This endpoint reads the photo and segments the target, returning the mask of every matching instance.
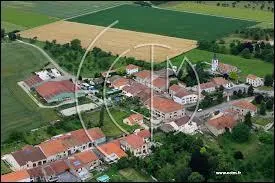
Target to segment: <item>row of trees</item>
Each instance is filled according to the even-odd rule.
[[[240,35],[242,37],[246,39],[259,40],[264,40],[269,41],[270,39],[274,39],[274,29],[269,28],[265,29],[261,28],[244,28],[246,29],[236,30],[235,33]]]

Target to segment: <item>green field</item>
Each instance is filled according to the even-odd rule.
[[[254,26],[257,22],[240,20],[218,17],[173,11],[154,8],[143,7],[132,5],[123,5],[121,6],[91,14],[85,15],[71,19],[68,21],[104,26],[108,26],[116,20],[120,22],[113,27],[116,28],[125,29],[134,31],[151,33],[175,37],[198,40],[204,39],[213,40],[224,36],[231,33],[237,29],[244,27]],[[130,16],[124,16],[126,15],[132,15]]]
[[[267,74],[272,74],[273,68],[273,64],[265,62],[261,60],[257,59],[246,59],[239,56],[230,55],[224,54],[217,54],[217,56],[220,62],[230,64],[238,67],[241,71],[241,76],[244,77],[249,74],[254,74],[260,77],[264,77]],[[195,63],[199,61],[205,61],[211,63],[212,58],[214,53],[202,50],[196,49],[194,49],[184,54],[179,56],[172,59],[171,60],[173,64],[179,66],[185,55],[192,63]]]
[[[22,11],[15,8],[11,8],[7,7],[3,8],[1,6],[1,22],[3,21],[8,23],[23,27],[30,28],[46,24],[53,22],[58,20],[58,18],[51,17],[46,15],[39,14],[31,12]]]
[[[237,7],[233,8],[232,6],[230,7],[226,7],[216,6],[216,2],[215,4],[208,3],[206,4],[191,2],[182,2],[178,3],[168,3],[161,6],[161,7],[175,10],[192,12],[196,13],[209,14],[218,16],[222,16],[236,18],[252,20],[259,22],[264,22],[273,23],[274,21],[274,14],[271,12],[261,10],[257,9],[253,10],[254,9],[246,9]]]
[[[1,2],[1,7],[4,7],[15,8],[22,11],[32,12],[34,13],[41,14],[53,17],[64,18],[66,18],[80,14],[86,13],[88,12],[100,10],[108,7],[118,5],[124,3],[129,3],[126,1],[122,1],[124,2],[118,1],[4,1],[6,2]]]
[[[43,55],[34,48],[20,43],[2,43],[1,46],[1,99],[1,128],[2,126],[1,135],[1,140],[4,141],[11,131],[15,130],[28,130],[39,127],[41,124],[45,124],[51,121],[59,118],[54,110],[50,109],[42,109],[37,106],[29,97],[17,84],[17,82],[26,79],[32,72],[40,69],[47,61]]]

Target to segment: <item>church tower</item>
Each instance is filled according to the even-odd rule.
[[[218,60],[216,56],[216,54],[214,54],[212,61],[212,67],[211,68],[212,72],[215,72],[217,70],[218,66]]]

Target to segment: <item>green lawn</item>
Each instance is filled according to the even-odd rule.
[[[259,87],[256,89],[268,91],[272,91],[273,89],[273,87],[269,86],[263,86]]]
[[[203,39],[213,40],[226,35],[242,27],[247,27],[257,24],[253,21],[248,21],[240,20],[218,17],[203,15],[196,14],[192,13],[186,13],[177,11],[163,10],[155,8],[151,8],[132,5],[124,5],[106,10],[91,14],[85,15],[71,19],[68,21],[105,26],[109,25],[116,20],[120,22],[114,26],[116,28],[157,34],[169,36],[198,40]],[[131,16],[124,16],[127,14],[131,14]]]
[[[20,30],[21,31],[26,29],[26,27],[18,25],[3,21],[1,21],[1,27],[5,29],[5,32],[10,32],[16,30]]]
[[[29,97],[17,84],[17,82],[25,79],[30,76],[32,72],[40,69],[47,61],[43,55],[34,48],[20,43],[2,43],[1,46],[1,99],[1,128],[2,126],[1,135],[1,140],[4,141],[11,131],[15,130],[29,130],[40,126],[54,120],[58,119],[57,113],[52,109],[42,109],[37,106]]]
[[[104,116],[103,128],[102,126],[101,128],[103,132],[104,132],[106,136],[111,137],[117,137],[123,134],[123,133],[114,123],[109,115],[105,109]],[[122,120],[130,115],[130,113],[116,109],[109,109],[112,116],[117,123],[124,129],[129,132],[131,132],[136,129],[139,128],[141,128],[137,125],[131,126],[124,124]],[[100,111],[95,111],[97,112],[90,111],[92,112],[87,112],[83,113],[83,119],[86,124],[89,121],[91,121],[93,125],[97,125],[99,121]]]
[[[267,125],[267,124],[272,122],[272,118],[266,118],[259,116],[257,116],[252,119],[253,123],[257,123],[256,124],[264,126]]]
[[[53,22],[58,20],[58,18],[51,17],[49,16],[31,12],[23,11],[19,9],[7,7],[2,8],[1,6],[1,22],[3,21],[8,23],[16,25],[16,26],[30,28],[46,24]]]
[[[261,60],[257,59],[246,59],[239,56],[230,55],[224,54],[217,54],[217,56],[220,62],[230,64],[238,67],[241,71],[241,76],[244,77],[249,74],[254,74],[260,77],[264,77],[267,74],[272,74],[273,68],[273,64],[265,62]],[[179,56],[172,59],[171,60],[174,64],[175,65],[179,66],[185,55],[191,62],[195,63],[199,61],[205,61],[210,63],[214,53],[202,50],[196,49],[194,49],[184,54]]]
[[[1,175],[4,174],[10,173],[11,171],[9,167],[1,160]]]
[[[271,12],[266,11],[249,9],[240,8],[234,7],[236,8],[230,7],[226,7],[216,6],[216,4],[200,4],[193,2],[182,2],[178,3],[169,3],[162,5],[162,7],[171,9],[175,10],[192,12],[197,13],[208,14],[212,15],[229,17],[236,18],[253,20],[259,22],[267,22],[272,23],[274,22],[273,13]]]
[[[141,173],[132,168],[128,168],[120,170],[119,169],[119,174],[120,174],[126,178],[127,180],[133,182],[131,181],[136,182],[151,182],[152,180],[151,178],[145,175],[144,175]]]
[[[108,7],[118,5],[123,3],[127,3],[127,1],[123,2],[119,1],[27,1],[29,2],[23,1],[4,1],[6,2],[1,2],[1,6],[18,9],[18,10],[30,12],[47,15],[48,16],[61,18],[65,18],[89,12],[94,11],[100,10]]]

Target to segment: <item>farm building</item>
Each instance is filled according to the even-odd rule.
[[[35,88],[36,91],[47,103],[58,102],[66,100],[70,100],[74,99],[75,95],[75,86],[71,81],[67,80],[62,80],[64,81],[51,81],[45,82],[36,87]],[[78,93],[78,97],[86,95],[85,94],[85,93],[78,89],[76,90]]]

